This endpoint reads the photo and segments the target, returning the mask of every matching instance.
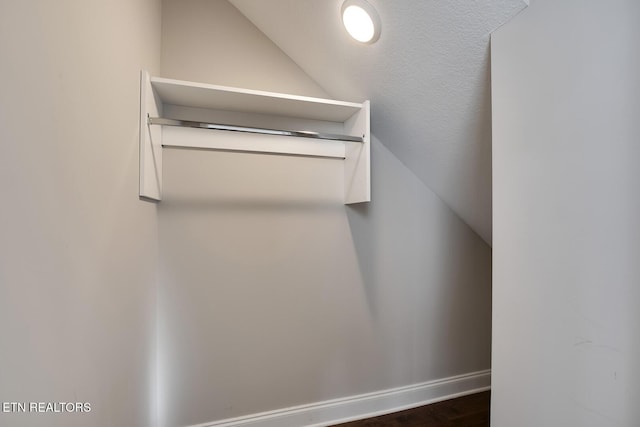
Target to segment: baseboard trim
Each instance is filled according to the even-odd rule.
[[[189,426],[189,427],[322,427],[365,418],[378,416],[479,392],[490,389],[491,379],[491,370],[485,370],[412,385],[305,405],[265,412],[229,419]]]

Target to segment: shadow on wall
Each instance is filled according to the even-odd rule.
[[[168,150],[164,159],[164,200],[159,206],[160,261],[159,320],[160,406],[164,425],[190,425],[354,395],[487,369],[490,362],[490,248],[375,139],[373,145],[373,201],[368,204],[343,206],[343,163],[334,160]]]
[[[160,403],[164,425],[190,425],[329,399],[375,389],[376,367],[367,362],[367,355],[375,355],[374,341],[343,205],[343,163],[336,160],[181,150],[167,150],[164,159],[164,201],[159,205],[160,265],[159,308],[159,352],[162,381]]]
[[[372,202],[368,204],[348,205],[346,210],[368,302],[385,355],[385,385],[390,386],[413,383],[490,368],[491,302],[491,249],[427,187],[374,137],[372,147],[373,171]]]
[[[177,196],[168,201],[163,201],[162,206],[163,210],[177,212],[205,212],[210,210],[225,211],[229,212],[245,210],[259,212],[296,211],[300,212],[325,211],[337,211],[342,207],[331,201],[311,200],[290,200],[254,199],[234,198],[230,197],[225,199],[219,198],[214,199],[206,198],[197,199],[191,198],[181,198]]]
[[[465,141],[464,150],[465,163],[463,168],[452,168],[444,174],[446,182],[455,183],[463,192],[463,199],[471,206],[475,207],[474,225],[481,236],[488,245],[492,245],[492,123],[490,43],[487,42],[483,58],[482,66],[478,66],[476,74],[470,77],[474,83],[469,91],[468,98],[471,112],[466,120],[455,125],[462,131],[461,140]]]
[[[373,97],[372,121],[373,131],[398,159],[419,177],[422,182],[433,186],[452,208],[462,214],[468,224],[473,227],[490,246],[492,237],[491,227],[492,183],[491,114],[490,47],[488,36],[482,42],[483,50],[478,52],[478,65],[470,69],[464,68],[466,85],[461,89],[460,82],[431,86],[424,82],[416,81],[417,87],[411,86],[411,91],[400,96],[384,98],[384,102]],[[409,97],[420,100],[420,107],[409,110],[403,101]],[[415,124],[424,122],[424,117],[436,117],[441,120],[423,127]],[[440,146],[448,147],[446,151],[441,151]],[[432,99],[439,99],[437,104]],[[416,153],[425,157],[417,157]]]

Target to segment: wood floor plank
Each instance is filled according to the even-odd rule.
[[[490,427],[490,391],[486,391],[429,405],[381,416],[337,425],[333,427]]]

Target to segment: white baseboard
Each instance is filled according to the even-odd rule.
[[[387,414],[478,392],[490,389],[491,377],[491,370],[486,370],[417,384],[370,393],[260,413],[229,419],[195,425],[189,427],[322,427],[340,423]]]

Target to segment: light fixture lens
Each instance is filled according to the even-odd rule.
[[[365,0],[344,0],[341,10],[342,20],[347,32],[356,40],[362,43],[366,43],[371,44],[377,41],[380,36],[381,30],[381,21],[375,8],[370,3]]]
[[[350,35],[356,40],[360,42],[366,43],[371,41],[375,34],[375,28],[374,23],[370,15],[361,7],[354,5],[350,5],[343,10],[343,24]]]

